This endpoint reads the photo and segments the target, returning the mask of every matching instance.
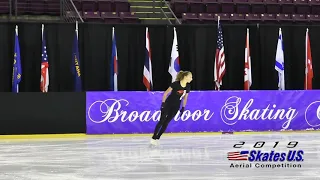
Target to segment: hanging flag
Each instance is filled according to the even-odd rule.
[[[72,59],[73,65],[74,63],[73,74],[75,79],[74,84],[74,88],[75,92],[79,92],[82,91],[81,71],[80,66],[80,60],[78,44],[78,23],[76,22],[75,36],[74,37]]]
[[[21,62],[20,49],[19,41],[18,36],[18,26],[16,26],[15,33],[15,39],[14,56],[13,70],[12,85],[12,92],[18,93],[19,91],[19,83],[21,82],[22,74]]]
[[[177,37],[176,28],[174,28],[174,36],[172,48],[171,55],[171,59],[168,72],[171,74],[172,78],[172,82],[174,82],[176,79],[176,77],[178,73],[180,70],[180,63],[178,49]]]
[[[151,54],[151,52],[149,40],[149,35],[148,28],[146,28],[146,49],[145,53],[146,55],[144,67],[143,74],[143,82],[147,90],[147,91],[151,91],[153,89],[152,72]]]
[[[244,78],[244,90],[250,90],[251,85],[252,83],[251,66],[250,48],[249,41],[249,29],[247,28],[246,42],[245,53],[245,61]]]
[[[278,86],[279,90],[285,90],[285,73],[284,58],[283,43],[282,32],[280,27],[279,30],[279,34],[276,53],[276,58],[275,69],[278,73]]]
[[[112,49],[111,66],[111,87],[113,90],[114,91],[118,91],[118,85],[117,81],[118,71],[118,60],[117,55],[116,38],[114,28],[113,26],[112,35]]]
[[[311,49],[309,35],[309,29],[307,29],[306,32],[306,50],[305,69],[305,90],[311,90],[312,88],[313,71],[312,62]]]
[[[225,65],[225,57],[224,50],[223,39],[222,28],[220,22],[220,17],[218,17],[218,21],[217,36],[217,44],[215,57],[214,72],[215,89],[219,91],[222,84],[222,80],[226,70]]]
[[[42,54],[41,69],[41,73],[40,88],[41,92],[48,92],[49,80],[49,74],[48,67],[49,69],[48,56],[46,46],[46,42],[44,29],[44,25],[42,25]]]

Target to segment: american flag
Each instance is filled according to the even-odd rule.
[[[215,88],[216,90],[220,90],[220,86],[222,85],[222,79],[224,75],[226,70],[225,67],[225,57],[224,50],[223,39],[222,28],[220,22],[220,17],[218,20],[217,44],[215,57],[214,78],[215,84]]]
[[[145,54],[146,54],[144,66],[143,75],[143,82],[147,90],[150,91],[153,89],[152,72],[151,54],[151,52],[149,40],[149,35],[148,28],[146,28],[146,49]]]
[[[228,160],[240,160],[238,161],[242,160],[243,161],[248,160],[249,151],[241,151],[239,152],[228,152]]]
[[[44,32],[44,25],[42,25],[42,56],[41,69],[41,73],[40,88],[41,92],[48,92],[49,80],[49,74],[48,67],[49,69],[48,56],[46,46],[46,42]]]

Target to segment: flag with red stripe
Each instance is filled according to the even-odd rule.
[[[146,28],[146,43],[145,56],[146,54],[145,60],[143,72],[143,82],[147,90],[147,91],[151,91],[153,89],[152,72],[151,54],[150,43],[149,39],[149,35],[148,28]]]
[[[228,156],[227,154],[228,160],[239,161],[244,161],[248,160],[249,152],[250,151],[242,151],[238,152],[228,152]]]
[[[226,70],[225,61],[225,55],[224,50],[223,39],[222,28],[220,22],[220,17],[218,20],[217,39],[217,44],[215,57],[214,72],[215,89],[219,91],[222,84],[222,80]]]
[[[117,81],[118,73],[118,61],[117,54],[116,39],[114,27],[113,26],[112,35],[112,49],[111,66],[111,78],[110,82],[112,90],[114,91],[118,91],[118,85]]]
[[[42,25],[42,54],[41,69],[41,73],[40,88],[41,92],[48,92],[49,80],[49,72],[48,67],[49,69],[48,57],[46,43],[44,28],[44,25]]]
[[[307,28],[306,33],[306,50],[305,69],[305,90],[311,90],[312,88],[313,71],[312,62],[311,49],[309,35],[309,31]]]
[[[249,29],[247,29],[246,41],[245,54],[245,61],[244,78],[244,90],[250,90],[251,85],[252,83],[251,66],[250,48],[249,43]]]

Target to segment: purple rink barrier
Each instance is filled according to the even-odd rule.
[[[194,91],[190,93],[186,109],[181,118],[178,113],[169,125],[166,132],[228,132],[251,131],[269,131],[292,130],[307,130],[318,129],[320,126],[320,91],[312,91],[208,91]],[[162,92],[110,92],[87,92],[86,103],[86,114],[87,134],[117,134],[140,133],[152,133],[157,122],[159,121]]]

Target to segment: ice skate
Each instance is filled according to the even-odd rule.
[[[150,144],[151,147],[155,147],[159,145],[159,140],[151,139]]]

